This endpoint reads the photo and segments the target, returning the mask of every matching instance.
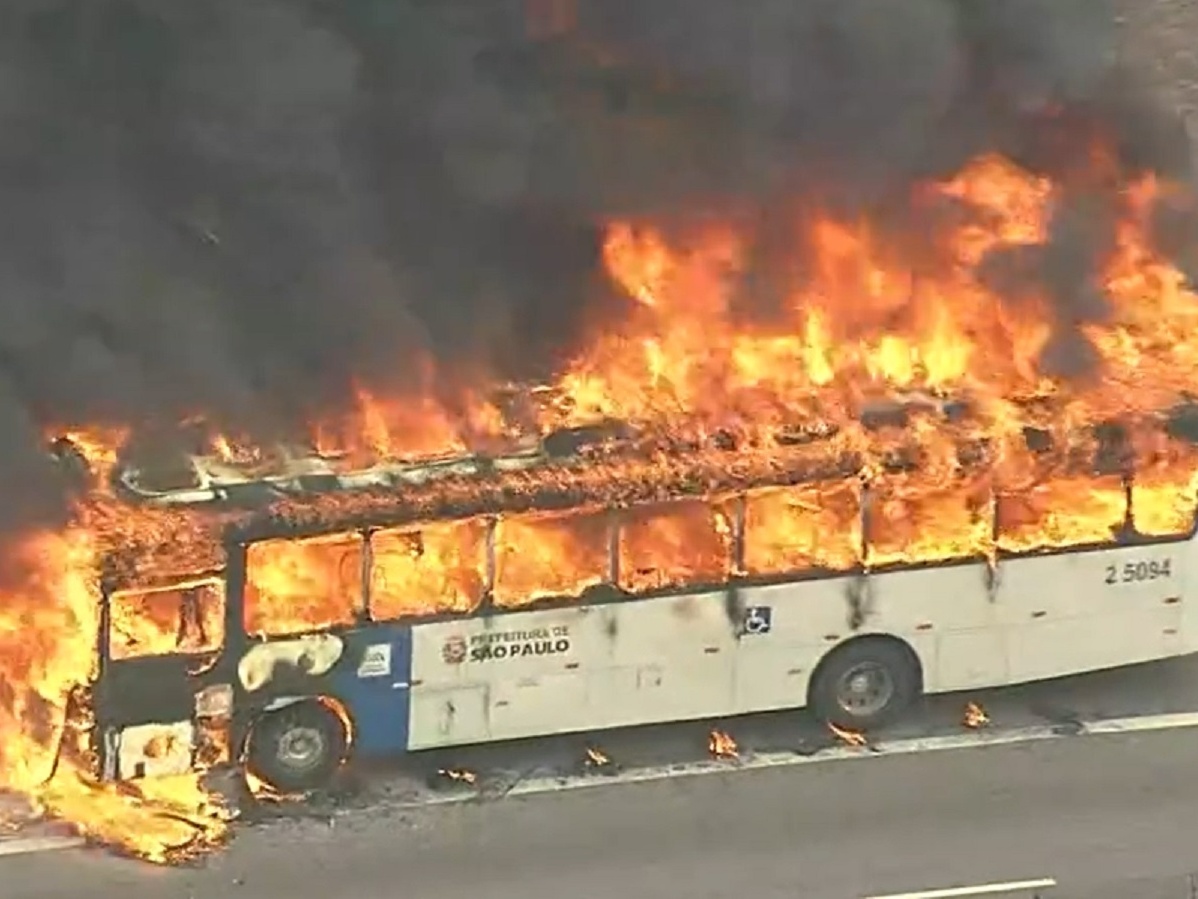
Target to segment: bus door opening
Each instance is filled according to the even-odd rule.
[[[198,765],[206,767],[229,761],[228,737],[233,701],[232,685],[218,683],[214,668],[225,640],[225,593],[222,579],[210,578],[150,588],[117,591],[106,594],[104,612],[105,629],[101,643],[101,672],[95,696],[102,778],[106,780],[123,780],[185,773]]]

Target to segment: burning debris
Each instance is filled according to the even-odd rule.
[[[869,748],[871,744],[865,734],[855,731],[840,727],[833,723],[828,723],[828,729],[835,738],[847,746],[859,748]]]
[[[583,763],[584,768],[591,770],[606,769],[612,768],[613,764],[609,755],[599,748],[589,746],[585,748]]]
[[[437,776],[445,786],[463,786],[473,788],[478,785],[478,775],[469,769],[459,768],[442,768],[437,770]]]
[[[737,761],[740,757],[739,748],[735,739],[727,732],[714,728],[709,734],[708,745],[708,752],[714,759],[726,761]]]
[[[398,0],[394,17],[340,9],[318,17],[298,3],[215,0],[201,12],[130,3],[22,4],[3,42],[5,144],[3,290],[4,580],[0,618],[0,786],[21,792],[94,838],[156,861],[174,861],[222,842],[231,814],[191,775],[110,787],[94,783],[85,686],[96,676],[97,581],[218,572],[225,529],[412,521],[595,506],[586,526],[510,521],[482,536],[472,524],[388,536],[389,584],[442,583],[441,610],[459,610],[474,570],[444,578],[436,560],[469,557],[480,544],[532,546],[565,560],[595,540],[594,519],[611,506],[760,489],[737,514],[678,516],[693,558],[645,557],[670,571],[707,570],[731,523],[771,522],[780,535],[744,564],[748,572],[923,562],[1189,531],[1195,516],[1198,456],[1189,399],[1198,389],[1198,301],[1159,224],[1166,206],[1171,233],[1187,233],[1184,135],[1107,68],[1110,12],[1099,0],[1010,4],[930,0],[805,3],[597,0],[459,10]],[[345,613],[288,602],[328,563],[329,544],[264,549],[252,592],[258,621],[314,630]],[[184,619],[126,635],[128,645],[207,645],[213,620],[196,594]],[[555,583],[530,585],[508,553],[511,582],[538,598],[595,588],[595,572],[560,565]],[[735,740],[713,730],[711,755],[736,758]],[[475,786],[473,772],[445,768],[442,781]]]
[[[990,726],[991,720],[989,716],[983,708],[978,704],[971,701],[966,706],[963,715],[962,724],[966,729],[975,730],[983,729]]]
[[[278,790],[247,769],[245,773],[244,780],[246,790],[254,802],[275,805],[303,802],[310,797],[308,793],[286,793]]]

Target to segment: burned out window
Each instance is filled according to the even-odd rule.
[[[486,590],[487,562],[487,523],[483,518],[430,524],[417,529],[380,530],[371,536],[370,613],[371,620],[391,620],[415,616],[470,612],[478,606]]]
[[[991,558],[994,550],[993,515],[994,502],[989,473],[945,479],[940,483],[928,484],[925,476],[895,473],[874,479],[870,489],[866,519],[867,562],[872,566],[918,561],[931,562],[959,558]]]
[[[495,580],[493,595],[495,605],[502,608],[516,608],[549,597],[578,596],[584,589],[611,580],[610,514],[604,510],[567,513],[537,514],[503,517],[495,527]]]
[[[717,582],[729,576],[732,564],[733,520],[731,501],[683,500],[649,506],[632,507],[622,514],[619,535],[619,586],[633,592]]]
[[[1055,472],[1039,481],[1008,476],[999,481],[995,491],[995,513],[998,546],[1005,550],[1020,552],[1051,547],[1063,547],[1110,542],[1126,518],[1127,498],[1123,481],[1119,475],[1062,475]]]
[[[341,534],[298,540],[270,540],[247,546],[244,622],[247,633],[253,636],[279,636],[315,631],[354,623],[363,605],[363,538],[359,533]]]
[[[862,553],[861,489],[856,481],[844,483],[768,489],[751,492],[746,496],[743,544],[743,564],[746,574],[753,575],[782,574],[814,569],[847,570],[858,564]]]
[[[199,654],[219,650],[224,642],[225,593],[221,581],[207,580],[149,589],[120,591],[111,596],[109,602],[109,656],[114,660],[178,654]]]

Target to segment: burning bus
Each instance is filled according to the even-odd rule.
[[[1058,186],[1005,158],[986,154],[946,181],[921,185],[916,198],[950,198],[970,215],[939,223],[932,237],[938,255],[917,265],[864,224],[814,216],[805,231],[809,270],[775,322],[745,321],[737,292],[754,260],[734,222],[701,223],[674,235],[646,222],[611,222],[603,234],[602,266],[628,307],[537,385],[434,391],[426,382],[393,394],[356,384],[326,416],[286,423],[298,436],[237,433],[221,420],[168,422],[166,437],[129,426],[64,432],[54,451],[79,487],[62,534],[35,534],[13,547],[30,572],[7,620],[40,622],[28,641],[10,641],[3,663],[21,701],[0,705],[14,739],[0,746],[0,775],[85,831],[167,861],[223,839],[228,818],[194,772],[241,765],[282,792],[318,785],[348,758],[803,706],[847,733],[882,726],[926,693],[979,689],[1167,658],[1195,651],[1193,552],[1198,501],[1198,298],[1152,242],[1153,197],[1167,187],[1148,176],[1131,178],[1114,193],[1114,238],[1098,270],[1106,315],[1073,327],[1031,282],[993,285],[978,270],[996,252],[1024,263],[1045,241]],[[1084,351],[1084,368],[1052,373],[1044,360]]]
[[[243,763],[282,789],[317,783],[346,757],[807,704],[837,727],[876,727],[923,693],[1010,683],[1170,656],[1191,650],[1190,550],[1198,501],[1198,293],[1191,141],[1158,74],[1162,34],[1092,3],[782,3],[702,5],[531,0],[483,4],[350,4],[345,15],[314,15],[309,4],[222,4],[195,15],[160,15],[157,4],[32,4],[10,29],[8,181],[3,385],[5,506],[0,554],[0,783],[92,837],[161,861],[188,856],[223,839],[229,817],[195,770]],[[74,493],[38,453],[52,441]]]
[[[899,717],[921,694],[1001,686],[1171,657],[1198,649],[1191,579],[1198,576],[1193,508],[1135,473],[1136,435],[1126,428],[1090,428],[1068,448],[1049,432],[1020,432],[1018,446],[947,440],[951,461],[929,449],[926,427],[954,433],[970,412],[913,399],[875,411],[850,442],[832,425],[804,424],[751,446],[726,433],[677,447],[623,425],[562,429],[506,455],[455,457],[358,469],[314,456],[237,470],[211,457],[189,457],[187,484],[163,489],[146,469],[127,467],[118,476],[125,505],[169,521],[150,542],[124,532],[105,569],[99,674],[94,689],[95,745],[105,780],[134,779],[240,762],[279,791],[317,787],[348,758],[806,706],[839,728],[871,729]],[[1186,407],[1137,427],[1180,446],[1192,413]],[[1003,480],[1003,465],[1036,469],[1048,492]],[[887,447],[871,459],[851,450],[863,434]]]

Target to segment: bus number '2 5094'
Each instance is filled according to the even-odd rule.
[[[1156,580],[1171,577],[1171,559],[1131,562],[1125,563],[1121,566],[1111,565],[1106,566],[1105,584],[1112,585],[1123,583],[1133,583]]]

